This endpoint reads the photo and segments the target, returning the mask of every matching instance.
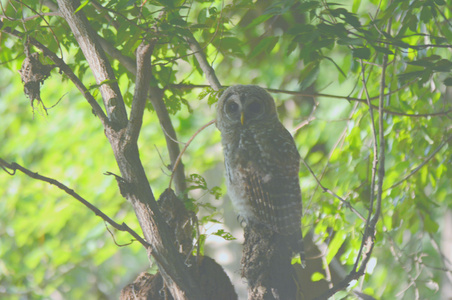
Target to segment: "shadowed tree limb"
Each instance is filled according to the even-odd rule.
[[[185,38],[190,48],[195,56],[209,83],[211,88],[215,90],[215,91],[219,91],[222,87],[216,75],[214,70],[208,62],[205,54],[203,50],[195,38],[191,35],[187,35]]]
[[[28,169],[16,163],[9,163],[4,160],[0,157],[0,167],[6,172],[10,175],[15,175],[17,169],[18,170],[23,173],[32,178],[54,185],[68,194],[80,202],[92,211],[106,222],[116,229],[120,231],[124,231],[129,233],[147,249],[151,246],[140,236],[127,225],[125,223],[119,224],[114,221],[95,206],[86,200],[73,190],[67,186],[60,182],[56,180],[39,174],[31,171]]]
[[[168,151],[172,166],[175,166],[176,161],[180,153],[179,145],[177,142],[177,136],[173,126],[167,109],[163,99],[163,90],[156,86],[150,85],[149,90],[149,98],[156,113],[165,136]],[[137,74],[137,69],[135,61],[131,58],[124,55],[107,41],[99,36],[98,38],[104,50],[113,58],[117,60],[132,74]],[[174,185],[177,195],[182,195],[186,190],[186,186],[184,166],[181,161],[174,171]]]
[[[174,238],[160,212],[149,184],[144,169],[140,160],[136,139],[138,134],[136,128],[141,127],[141,118],[144,107],[142,98],[132,100],[138,102],[135,106],[136,111],[132,113],[134,120],[131,126],[128,120],[124,103],[117,84],[117,80],[102,48],[88,21],[82,11],[75,12],[80,5],[80,1],[58,0],[59,8],[63,16],[68,23],[100,86],[105,107],[111,122],[105,128],[105,133],[111,145],[124,182],[120,186],[121,192],[132,204],[146,239],[152,246],[152,254],[158,263],[164,280],[174,299],[205,299],[201,288],[185,264],[183,258],[174,246]],[[135,96],[143,97],[143,90],[139,90]]]
[[[91,106],[95,115],[99,117],[103,125],[105,125],[108,123],[108,119],[103,110],[89,91],[68,65],[60,58],[53,52],[45,46],[33,38],[29,36],[28,42],[35,47],[42,51],[44,55],[51,59],[60,70],[70,79],[83,95]],[[8,27],[2,29],[2,31],[19,38],[23,38],[24,34],[16,30],[15,31]]]
[[[299,96],[317,98],[321,97],[324,98],[330,98],[363,103],[364,104],[368,104],[366,99],[359,98],[355,97],[338,95],[321,93],[316,93],[310,94],[305,92],[284,90],[280,89],[273,89],[267,88],[266,90],[271,93],[278,93]],[[388,114],[409,117],[418,118],[440,116],[446,116],[452,113],[452,108],[441,111],[434,112],[428,113],[419,113],[419,114],[399,112],[385,108],[383,108],[383,112]],[[173,84],[169,86],[169,88],[182,89],[186,89],[205,88],[212,87],[209,85],[183,84]],[[417,79],[395,90],[391,90],[383,96],[389,96],[397,92],[414,83]],[[379,96],[373,96],[369,98],[371,101],[379,99]],[[378,105],[372,104],[371,105],[374,109],[378,109]],[[229,86],[224,86],[222,87],[226,88]]]

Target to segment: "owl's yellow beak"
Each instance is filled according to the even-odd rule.
[[[241,112],[241,118],[240,118],[242,126],[244,123],[244,112]]]

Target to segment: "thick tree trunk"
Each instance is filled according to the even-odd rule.
[[[296,274],[291,264],[291,260],[292,254],[283,238],[263,225],[250,223],[245,228],[245,240],[243,252],[242,263],[243,268],[242,272],[242,276],[246,278],[248,282],[248,300],[256,300],[301,299],[301,292],[297,283]]]
[[[144,56],[137,60],[137,76],[135,93],[129,120],[128,121],[125,106],[116,79],[110,64],[94,32],[82,11],[75,12],[80,5],[80,1],[66,0],[57,0],[60,12],[69,25],[100,87],[108,117],[108,121],[104,121],[105,133],[111,145],[122,176],[118,181],[122,195],[128,199],[132,204],[146,240],[150,245],[147,253],[156,260],[165,283],[174,299],[207,299],[201,288],[200,282],[195,279],[193,269],[189,269],[183,256],[176,249],[174,245],[174,236],[162,217],[149,184],[143,167],[139,158],[137,141],[142,122],[142,117],[149,87],[150,72],[150,56],[152,46],[143,43],[142,51]]]

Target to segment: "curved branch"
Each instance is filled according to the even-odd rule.
[[[95,114],[99,117],[101,121],[104,126],[108,123],[108,119],[103,110],[89,91],[68,65],[52,51],[38,41],[31,37],[29,37],[28,42],[43,52],[43,54],[51,59],[55,64],[74,84],[84,96],[88,102],[91,106]],[[19,38],[23,37],[22,33],[16,30],[12,30],[9,26],[1,30],[2,31]]]
[[[380,93],[378,109],[380,114],[379,119],[379,132],[380,146],[378,150],[377,143],[377,134],[374,121],[372,108],[366,85],[366,81],[364,71],[364,64],[361,62],[362,72],[362,79],[364,88],[369,106],[373,136],[374,154],[371,187],[371,200],[369,211],[361,244],[353,269],[346,277],[332,288],[327,290],[315,300],[327,299],[337,292],[346,288],[352,280],[356,280],[365,274],[366,267],[371,257],[375,243],[375,228],[380,214],[382,197],[383,192],[382,188],[385,170],[384,165],[385,153],[383,109],[385,81],[387,62],[387,55],[384,55],[380,85]],[[377,190],[375,212],[372,216],[375,193],[374,189],[377,176],[378,176]],[[358,264],[361,259],[361,263],[358,269]],[[367,247],[365,251],[363,249]]]
[[[192,137],[188,140],[181,152],[177,158],[173,166],[173,174],[171,177],[169,184],[169,188],[171,188],[172,181],[174,176],[174,171],[178,168],[179,162],[180,164],[182,154],[183,154],[196,136],[203,130],[216,122],[216,119],[209,121],[208,123],[204,125],[194,133]]]
[[[148,243],[140,236],[127,225],[125,223],[119,224],[114,221],[104,213],[67,186],[56,180],[39,174],[31,171],[20,165],[16,163],[9,163],[4,160],[0,157],[0,165],[4,171],[13,176],[17,170],[23,173],[32,178],[54,185],[68,194],[80,202],[101,218],[106,222],[116,229],[120,231],[124,231],[130,234],[146,248],[150,248],[150,244]],[[7,170],[8,168],[11,172]]]
[[[301,160],[308,169],[311,174],[315,179],[318,185],[324,191],[322,192],[326,192],[334,197],[340,201],[363,221],[365,222],[366,220],[350,203],[350,201],[348,201],[339,196],[328,188],[322,185],[322,184],[318,178],[314,173],[313,171],[303,158]]]

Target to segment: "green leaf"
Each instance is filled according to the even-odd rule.
[[[317,62],[309,64],[301,73],[300,80],[300,89],[303,90],[307,89],[310,86],[314,83],[318,76],[319,75],[320,67],[318,62]]]
[[[262,39],[254,49],[253,48],[250,54],[249,53],[249,58],[253,58],[263,52],[268,53],[272,52],[271,51],[275,46],[279,39],[279,37],[267,37],[263,39]]]
[[[207,8],[203,8],[199,13],[197,19],[198,24],[204,24],[206,22],[207,18]]]
[[[328,252],[326,256],[326,263],[329,264],[330,264],[331,260],[335,257],[338,251],[342,245],[345,241],[346,236],[345,232],[341,231],[338,231],[330,243],[328,247]]]
[[[352,7],[352,11],[353,13],[357,13],[358,10],[361,3],[361,0],[354,0],[353,3]]]
[[[253,28],[262,23],[268,20],[273,16],[269,14],[264,14],[252,20],[245,28],[246,29],[248,29]]]
[[[85,7],[90,1],[91,0],[86,0],[74,11],[74,15],[76,13]]]
[[[364,41],[360,38],[356,38],[344,37],[343,38],[339,38],[337,41],[338,44],[343,45],[347,45],[362,46]]]
[[[424,227],[427,232],[431,233],[435,233],[438,231],[439,225],[434,221],[431,218],[428,214],[425,214],[424,217]]]
[[[243,56],[243,52],[242,41],[239,39],[235,37],[225,37],[223,38],[222,38],[216,42],[215,41],[215,46],[220,50],[229,54],[240,56]]]
[[[450,60],[444,59],[442,59],[437,62],[436,62],[432,68],[434,71],[443,72],[448,72],[452,70],[452,63]]]
[[[353,56],[356,58],[367,60],[370,58],[370,53],[371,55],[370,49],[366,47],[361,47],[363,48],[356,48],[352,49]]]
[[[226,232],[222,229],[220,229],[216,232],[212,234],[215,235],[219,236],[228,241],[236,240],[237,239],[228,232]]]
[[[340,291],[334,294],[334,300],[337,300],[346,299],[349,295],[347,291]]]
[[[432,66],[433,62],[438,60],[442,58],[438,55],[432,55],[427,57],[426,57],[413,61],[406,62],[408,63],[406,64],[412,65],[425,67],[429,67]]]
[[[315,282],[319,281],[323,279],[325,279],[325,275],[319,272],[314,272],[311,276],[311,281]]]
[[[390,55],[394,55],[394,52],[388,49],[388,48],[376,46],[374,45],[371,46],[378,52]]]

